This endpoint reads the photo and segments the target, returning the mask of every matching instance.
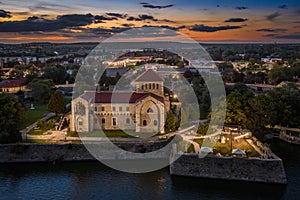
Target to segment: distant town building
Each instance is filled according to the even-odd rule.
[[[264,57],[266,58],[261,58],[261,62],[262,61],[268,64],[272,64],[279,61],[282,61],[282,58],[278,58]]]
[[[19,91],[24,91],[25,89],[26,79],[24,78],[20,78],[22,79],[14,80],[5,80],[1,82],[0,83],[0,93],[6,92],[9,93],[17,93]]]

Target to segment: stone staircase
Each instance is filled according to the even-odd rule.
[[[66,125],[67,126],[68,126],[70,122],[71,113],[70,112],[66,114],[62,116],[61,116],[58,126],[57,125],[56,130],[60,131],[64,129]]]

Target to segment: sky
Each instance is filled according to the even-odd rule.
[[[42,0],[21,1],[17,0],[0,0],[0,43],[50,42],[98,42],[116,34],[134,28],[152,26],[172,29],[184,34],[197,41],[218,42],[226,41],[233,42],[243,42],[247,41],[258,42],[300,42],[300,1],[292,0],[283,1],[279,0],[253,0],[249,1],[239,0],[186,0],[182,1],[178,0],[171,1],[161,0],[147,1],[139,0],[54,0],[50,1]]]

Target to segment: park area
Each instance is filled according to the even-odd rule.
[[[207,145],[208,149],[212,148],[211,149],[212,151],[211,153],[215,155],[224,156],[228,156],[235,155],[231,152],[234,150],[241,150],[246,153],[244,154],[246,155],[241,155],[239,156],[248,157],[259,157],[260,155],[253,147],[253,146],[248,143],[247,139],[243,138],[238,139],[236,140],[232,140],[232,144],[230,139],[230,135],[222,135],[220,138],[224,137],[223,142],[221,139],[217,140],[215,145],[213,141],[210,145]],[[183,141],[179,144],[179,148],[182,152],[191,153],[195,152],[194,145],[185,141]],[[206,147],[203,143],[204,139],[194,139],[193,141],[199,144],[200,148],[206,148]]]
[[[40,119],[45,115],[48,113],[47,110],[47,105],[45,104],[34,105],[34,109],[27,108],[25,114],[24,119],[21,121],[20,128],[23,129],[39,120]]]

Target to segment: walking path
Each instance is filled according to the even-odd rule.
[[[32,129],[37,126],[37,120],[36,122],[32,124],[20,131],[22,135],[22,138],[23,140],[28,138],[29,136],[27,133]],[[48,114],[41,118],[40,120],[45,120],[45,121],[57,115],[54,113],[48,113]]]

